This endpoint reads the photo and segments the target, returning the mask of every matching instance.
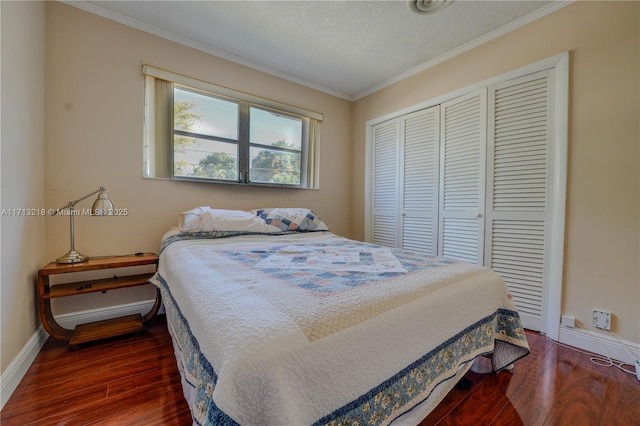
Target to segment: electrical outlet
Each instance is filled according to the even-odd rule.
[[[575,321],[576,321],[575,317],[567,315],[562,315],[561,320],[561,325],[571,328],[575,328]]]
[[[601,310],[593,309],[593,327],[600,328],[606,330],[611,330],[611,312]]]

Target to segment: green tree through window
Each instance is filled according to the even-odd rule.
[[[285,184],[300,184],[300,155],[297,153],[280,150],[260,149],[259,153],[251,161],[251,174],[250,176],[252,181]],[[287,149],[296,150],[295,146],[284,141],[284,139],[271,144],[272,147]]]
[[[258,154],[252,158],[251,163],[250,177],[252,181],[266,183],[289,184],[300,184],[300,156],[294,144],[290,144],[283,140],[279,140],[269,145],[278,149],[257,148]],[[189,164],[187,160],[174,161],[174,173],[184,176],[226,180],[236,180],[237,170],[235,157],[225,152],[213,152],[199,160],[198,164]],[[192,131],[202,120],[201,116],[193,111],[198,105],[197,101],[174,101],[174,129],[179,129],[183,131]],[[198,139],[178,134],[174,134],[174,152],[183,153],[198,144]]]
[[[200,160],[198,165],[194,167],[194,170],[192,176],[197,177],[203,177],[217,179],[234,180],[236,175],[236,165],[235,158],[227,153],[219,152],[215,152],[208,155],[204,158]]]

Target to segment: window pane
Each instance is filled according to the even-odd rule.
[[[174,138],[174,176],[210,179],[216,179],[236,181],[238,177],[238,145],[234,143],[230,143],[196,138],[188,138],[176,135]]]
[[[286,147],[299,151],[301,150],[302,128],[302,119],[265,110],[254,107],[250,107],[250,143],[268,146],[282,146],[286,143]]]
[[[252,147],[250,149],[250,179],[252,182],[296,185],[300,185],[300,163],[301,155],[298,153]]]
[[[174,129],[218,137],[237,140],[238,138],[238,103],[186,90],[176,87],[174,90]]]

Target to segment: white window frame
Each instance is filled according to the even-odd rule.
[[[145,121],[143,167],[143,176],[149,178],[157,178],[174,180],[261,186],[272,186],[303,189],[319,189],[319,133],[318,124],[325,117],[321,113],[271,100],[178,74],[148,65],[142,64],[142,71],[145,77]],[[217,179],[202,177],[192,177],[175,175],[173,164],[174,151],[173,142],[173,119],[169,120],[171,128],[170,135],[157,135],[162,131],[157,129],[155,119],[157,106],[154,87],[156,79],[178,85],[203,95],[237,102],[239,106],[238,133],[238,175],[236,180]],[[249,111],[251,107],[268,110],[301,119],[302,127],[300,157],[300,184],[292,184],[251,181],[249,151],[251,147],[249,125]],[[159,174],[152,170],[160,157],[164,157],[165,171]],[[173,100],[166,105],[173,105]],[[173,113],[168,111],[167,116]]]

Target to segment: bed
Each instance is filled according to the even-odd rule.
[[[469,263],[355,241],[335,235],[315,213],[306,209],[262,209],[246,212],[199,207],[179,216],[179,224],[163,237],[157,274],[150,281],[160,288],[185,397],[191,409],[194,425],[270,425],[417,424],[434,408],[481,355],[490,360],[492,371],[500,371],[530,352],[526,337],[509,291],[497,273]]]

